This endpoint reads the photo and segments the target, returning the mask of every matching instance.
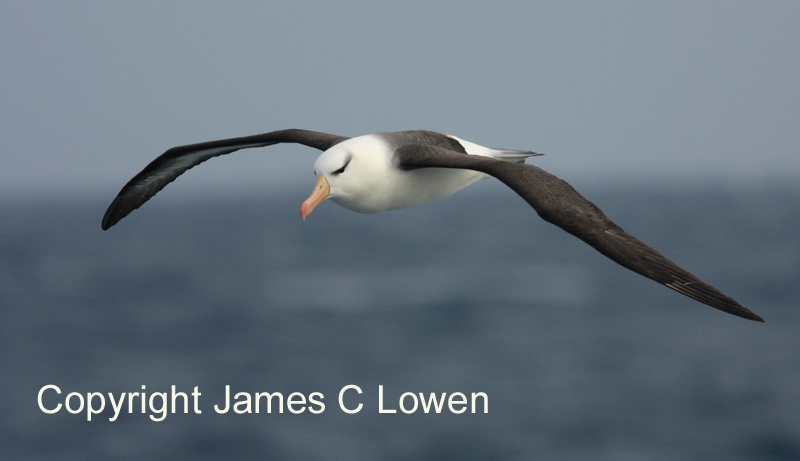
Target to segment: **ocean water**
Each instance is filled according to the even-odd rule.
[[[429,205],[368,217],[325,203],[303,223],[297,215],[305,190],[276,197],[202,198],[157,198],[106,233],[99,226],[107,201],[7,201],[0,205],[0,430],[2,459],[25,458],[279,457],[294,459],[800,459],[800,189],[766,187],[754,191],[624,188],[586,192],[616,223],[766,319],[764,324],[747,321],[702,305],[615,265],[578,240],[539,219],[519,198],[504,190],[463,193]],[[404,394],[485,393],[488,413],[479,399],[463,413],[410,411],[414,399]],[[176,397],[176,411],[161,411],[162,391],[170,401],[172,388],[187,395]],[[256,414],[253,394],[280,393],[283,400],[262,400]],[[108,394],[129,398],[116,415]],[[226,386],[239,396],[224,414]],[[93,391],[92,408],[98,411],[89,422],[86,402]]]

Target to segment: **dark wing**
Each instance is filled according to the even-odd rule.
[[[483,172],[499,179],[527,201],[543,219],[563,229],[587,243],[606,256],[623,266],[698,301],[734,315],[763,323],[763,319],[677,265],[615,224],[595,205],[583,197],[564,181],[532,165],[506,162],[484,157],[459,154],[437,146],[417,145],[408,145],[397,150],[397,161],[400,168],[408,170],[431,167],[468,169]]]
[[[324,151],[349,138],[319,132],[295,129],[289,129],[249,136],[219,140],[171,148],[155,159],[125,185],[106,211],[102,223],[102,229],[106,230],[143,204],[176,178],[187,170],[213,157],[227,154],[241,149],[263,147],[281,143],[298,143]]]

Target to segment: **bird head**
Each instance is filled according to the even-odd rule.
[[[347,140],[332,147],[321,154],[315,162],[316,183],[311,194],[301,206],[301,217],[303,221],[320,203],[329,198],[339,205],[354,211],[365,213],[373,213],[379,211],[376,207],[376,199],[380,194],[380,187],[385,178],[391,158],[389,150],[385,143],[376,138],[365,136]]]

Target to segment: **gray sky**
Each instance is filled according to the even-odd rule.
[[[7,198],[56,193],[107,197],[109,201],[129,178],[167,148],[177,145],[296,127],[347,135],[420,128],[443,131],[481,144],[546,152],[534,162],[577,186],[643,182],[712,182],[753,186],[800,178],[800,2],[466,2],[178,2],[0,1],[0,193]],[[316,151],[300,146],[281,146],[233,154],[202,165],[168,188],[184,188],[185,193],[222,193],[238,189],[271,191],[296,181],[310,188]]]

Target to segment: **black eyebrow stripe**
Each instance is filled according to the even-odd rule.
[[[353,156],[351,155],[353,154],[349,154],[344,165],[335,171],[334,173],[340,173],[344,171],[351,161]]]

